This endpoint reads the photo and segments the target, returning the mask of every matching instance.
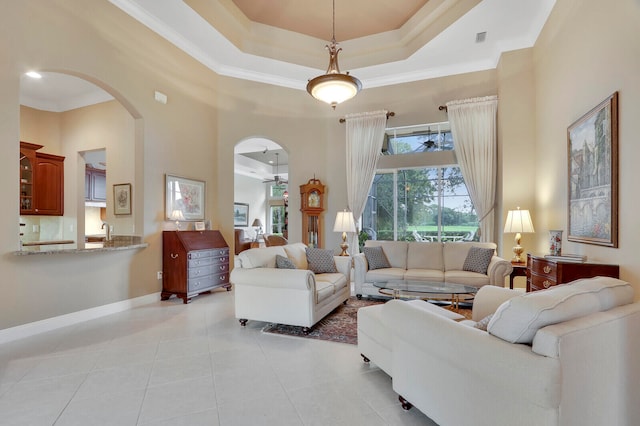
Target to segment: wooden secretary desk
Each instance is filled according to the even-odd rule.
[[[570,282],[582,278],[588,278],[598,276],[606,276],[615,278],[619,278],[619,265],[607,264],[591,262],[585,262],[581,263],[557,261],[548,259],[543,256],[539,256],[527,254],[527,292],[546,289],[553,286]]]

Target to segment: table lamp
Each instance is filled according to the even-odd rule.
[[[177,209],[172,211],[170,218],[170,220],[175,220],[176,226],[176,230],[180,232],[180,223],[178,223],[182,220],[185,220],[182,210]]]
[[[524,250],[520,244],[521,238],[521,233],[535,233],[530,214],[528,210],[520,210],[520,207],[517,207],[517,210],[510,210],[508,213],[504,229],[504,233],[516,233],[515,240],[515,245],[513,248],[514,256],[511,262],[519,263],[523,263],[524,259],[521,256]]]
[[[349,246],[346,240],[347,236],[347,232],[356,232],[355,225],[352,212],[346,210],[337,212],[336,219],[333,231],[336,232],[342,232],[342,242],[340,245],[342,251],[339,256],[349,256],[347,250]]]
[[[252,227],[256,228],[256,232],[254,242],[257,242],[260,234],[262,233],[262,226],[263,226],[261,221],[259,218],[255,218],[252,224]]]

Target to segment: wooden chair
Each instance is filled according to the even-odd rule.
[[[275,235],[271,234],[269,235],[265,234],[264,237],[265,244],[267,247],[272,246],[278,246],[287,245],[288,243],[287,239],[279,235]]]
[[[245,250],[249,249],[251,246],[251,240],[245,239],[244,230],[240,229],[234,229],[235,250],[234,251],[236,255]]]

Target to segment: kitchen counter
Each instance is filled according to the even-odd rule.
[[[18,256],[31,255],[65,254],[90,253],[118,251],[144,248],[148,247],[148,243],[143,243],[141,236],[132,236],[116,235],[109,241],[90,243],[85,244],[85,248],[48,248],[47,246],[39,245],[23,246],[23,250],[13,252],[13,254]]]

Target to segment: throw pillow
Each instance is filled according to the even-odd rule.
[[[296,267],[291,260],[286,257],[280,255],[276,255],[276,268],[283,269],[297,269]]]
[[[487,328],[490,321],[493,316],[493,314],[489,314],[491,315],[488,315],[479,321],[475,324],[475,328],[477,328],[484,331],[487,331]]]
[[[391,266],[383,250],[382,246],[378,246],[374,247],[364,247],[363,250],[367,261],[369,266],[369,270],[372,270],[386,268],[390,268]]]
[[[338,272],[335,263],[332,250],[315,248],[306,248],[306,254],[309,270],[317,274],[324,273],[334,273]]]
[[[474,246],[470,248],[464,263],[463,268],[464,271],[477,272],[475,273],[487,274],[488,267],[494,254],[494,249],[477,247]]]

